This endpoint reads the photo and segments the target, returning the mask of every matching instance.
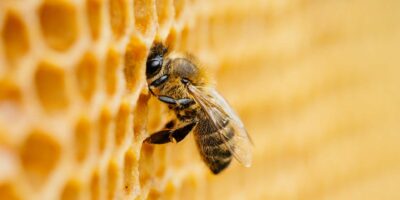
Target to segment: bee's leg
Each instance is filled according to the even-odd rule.
[[[185,98],[181,98],[183,99],[178,99],[177,101],[178,105],[182,107],[182,108],[186,108],[195,103],[193,99]]]
[[[188,98],[176,99],[166,96],[158,96],[158,99],[163,102],[168,104],[177,105],[182,107],[185,108],[193,104],[194,103],[195,103],[193,99]]]
[[[163,102],[168,104],[175,105],[177,104],[177,101],[174,99],[170,97],[166,96],[158,96],[158,99]]]
[[[176,129],[168,129],[159,131],[153,134],[143,141],[146,143],[155,144],[164,144],[170,142],[179,142],[184,139],[187,135],[193,128],[196,124],[196,122],[193,122]]]
[[[153,134],[152,134],[143,141],[144,143],[157,144],[164,144],[170,142],[171,142],[170,139],[171,131],[173,131],[168,129],[166,130],[162,130],[157,132]]]
[[[165,124],[164,129],[173,129],[175,127],[176,123],[176,119],[173,119],[171,120],[167,123]]]
[[[188,124],[187,124],[184,126],[174,130],[171,135],[173,139],[177,142],[179,142],[185,138],[188,134],[194,127],[197,123],[196,122],[192,122]]]

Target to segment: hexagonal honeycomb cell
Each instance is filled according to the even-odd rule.
[[[126,12],[127,6],[127,2],[124,0],[110,0],[109,3],[109,12],[111,28],[113,33],[115,37],[120,38],[124,33],[126,29],[127,23],[127,10]]]
[[[93,142],[93,129],[92,125],[87,116],[82,116],[78,121],[75,126],[74,133],[74,143],[75,157],[77,161],[81,163],[86,160],[89,155],[90,147]]]
[[[135,24],[135,28],[139,33],[147,36],[148,35],[154,31],[156,25],[155,22],[156,13],[155,9],[154,0],[134,0],[134,8]]]
[[[400,1],[377,1],[241,0],[230,1],[214,0],[34,0],[28,1],[0,0],[0,200],[49,199],[116,199],[192,199],[196,200],[211,199],[400,199],[399,187],[400,179],[400,133],[399,51],[400,37]],[[142,144],[149,135],[164,128],[174,114],[149,91],[146,79],[146,60],[152,45],[155,41],[164,43],[170,51],[193,54],[215,80],[217,90],[225,97],[242,121],[254,142],[253,165],[249,168],[243,167],[236,161],[218,175],[213,175],[202,161],[192,132],[181,142],[162,145]]]
[[[60,160],[61,154],[61,148],[59,142],[54,139],[51,134],[41,131],[37,130],[30,133],[25,140],[21,145],[20,153],[21,163],[27,178],[33,187],[37,187],[41,186],[47,179],[48,177],[55,168]]]
[[[127,135],[127,133],[131,133],[132,132],[127,129],[129,129],[128,124],[129,126],[128,120],[130,119],[129,116],[131,109],[130,111],[129,103],[125,101],[126,102],[122,102],[119,109],[116,117],[115,134],[115,140],[117,145],[121,145],[124,142]]]
[[[39,99],[44,109],[51,112],[63,110],[68,106],[69,102],[68,97],[66,91],[66,87],[65,73],[62,68],[52,63],[43,61],[38,64],[35,74],[34,80],[36,88],[36,92]]]
[[[138,180],[138,175],[139,175],[137,171],[138,165],[138,160],[136,155],[135,157],[135,153],[131,150],[129,150],[124,156],[124,160],[123,179],[123,187],[124,195],[128,197],[133,195],[133,194],[137,188],[139,188],[137,184]]]
[[[124,72],[126,83],[127,89],[132,90],[138,85],[139,81],[142,81],[145,71],[143,67],[145,63],[148,49],[147,45],[139,38],[135,36],[130,39],[130,41],[127,47],[126,46],[125,57],[125,61]]]
[[[163,34],[163,32],[168,33],[169,30],[171,25],[172,25],[172,20],[174,16],[173,9],[173,1],[171,0],[156,0],[156,5],[157,16],[159,27],[159,33]]]
[[[107,172],[108,180],[107,195],[107,199],[112,199],[121,198],[122,196],[117,195],[117,191],[121,189],[120,188],[121,182],[120,184],[121,176],[121,169],[115,161],[111,161],[108,166]]]
[[[110,48],[108,52],[106,57],[105,70],[105,74],[104,79],[106,86],[106,90],[109,95],[114,95],[117,89],[118,83],[118,71],[121,67],[121,57],[117,51],[113,48]]]
[[[99,62],[93,53],[87,51],[77,65],[76,68],[76,72],[77,82],[78,88],[83,98],[87,101],[89,101],[95,92],[98,82],[98,77],[97,75],[99,70],[98,68]]]
[[[100,199],[100,176],[98,171],[96,169],[93,173],[93,174],[90,181],[90,187],[91,199],[94,200]]]
[[[76,7],[72,4],[67,1],[57,0],[46,0],[38,9],[38,16],[40,20],[40,28],[44,39],[47,44],[52,48],[58,51],[64,51],[68,49],[75,43],[78,38],[78,21]]]
[[[78,199],[82,198],[82,184],[77,180],[71,180],[69,181],[68,181],[63,190],[61,194],[61,199],[64,200],[71,200]]]
[[[29,38],[28,37],[28,32],[25,23],[19,15],[18,12],[10,10],[6,15],[1,33],[4,45],[5,51],[6,56],[11,63],[13,64],[20,58],[27,54],[30,48]]]
[[[100,37],[101,31],[101,27],[103,23],[104,17],[102,13],[102,10],[104,6],[104,2],[101,0],[86,0],[86,11],[89,23],[90,33],[93,39],[96,40]]]

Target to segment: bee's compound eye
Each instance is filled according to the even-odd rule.
[[[147,77],[151,77],[155,75],[158,71],[159,72],[162,66],[163,62],[163,58],[161,56],[157,56],[157,57],[147,60],[146,65],[146,75]]]

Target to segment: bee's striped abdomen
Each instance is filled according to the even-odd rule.
[[[218,130],[212,126],[210,121],[203,120],[199,122],[194,132],[195,134],[197,145],[201,154],[202,158],[214,174],[217,174],[227,167],[230,163],[232,159],[232,155],[227,146],[228,144],[231,148],[235,147],[229,142],[232,138],[234,134],[234,130],[230,127],[228,123],[220,130]],[[224,131],[228,134],[225,134],[225,139],[220,138],[222,137],[218,131]]]

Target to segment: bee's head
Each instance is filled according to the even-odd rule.
[[[152,48],[147,60],[146,65],[146,70],[147,82],[149,86],[150,91],[156,96],[163,95],[178,98],[188,97],[187,90],[188,84],[199,85],[203,85],[205,77],[202,72],[193,61],[189,56],[173,53],[169,53],[165,47],[161,44],[155,44]]]
[[[163,65],[164,60],[164,56],[165,56],[168,50],[162,43],[155,43],[152,47],[148,56],[146,63],[146,75],[147,79],[150,79],[155,76],[159,73]]]

